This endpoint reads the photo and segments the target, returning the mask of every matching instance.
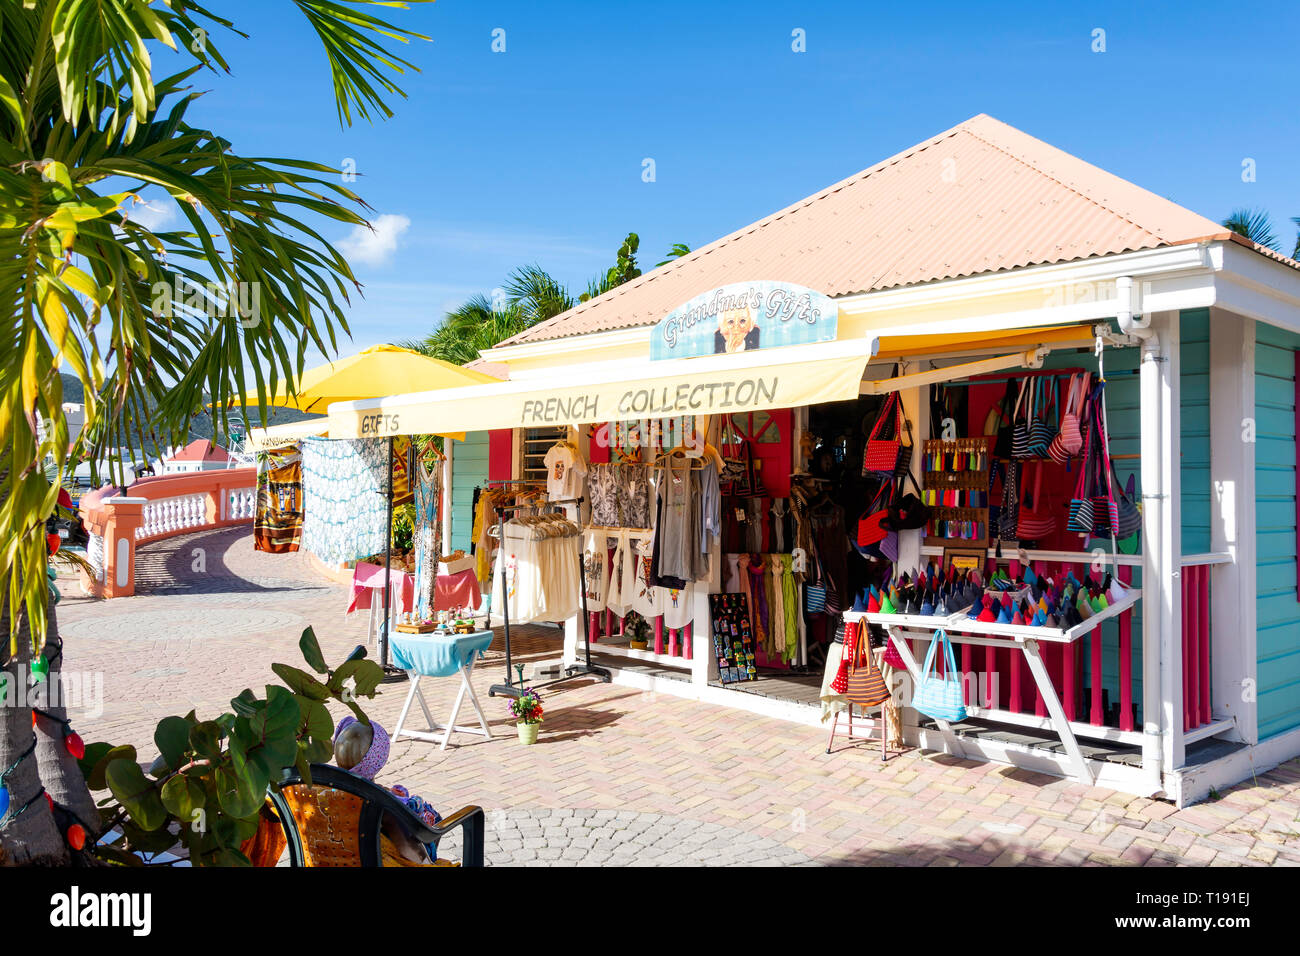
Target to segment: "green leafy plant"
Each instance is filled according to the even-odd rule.
[[[195,712],[161,719],[153,735],[161,755],[146,772],[139,763],[135,746],[89,743],[80,764],[90,790],[111,792],[99,803],[103,831],[119,827],[124,839],[95,849],[103,860],[124,865],[143,865],[146,856],[183,848],[193,865],[246,866],[251,864],[239,847],[256,833],[268,787],[276,785],[288,768],[295,768],[310,781],[310,765],[331,759],[334,722],[326,705],[332,700],[349,708],[361,722],[370,722],[355,698],[373,698],[384,673],[375,662],[354,655],[333,669],[328,668],[313,630],[309,626],[298,644],[310,672],[284,663],[271,666],[284,685],[267,684],[263,698],[247,688],[230,701],[231,710],[213,719],[201,719]]]
[[[411,503],[394,508],[392,522],[392,548],[394,552],[409,552],[413,545],[415,509]]]

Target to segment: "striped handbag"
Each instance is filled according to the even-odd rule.
[[[1015,459],[1022,459],[1032,457],[1031,452],[1029,428],[1029,406],[1032,399],[1033,384],[1031,378],[1024,378],[1022,382],[1013,413],[1013,423],[1011,445],[1011,457]],[[1024,409],[1024,418],[1021,417],[1022,405]]]
[[[1035,475],[1032,496],[1026,493],[1019,509],[1017,531],[1018,539],[1038,541],[1055,533],[1057,526],[1056,516],[1044,501],[1041,493],[1043,463],[1035,463]]]
[[[965,707],[961,675],[957,668],[951,643],[944,630],[936,630],[925,659],[911,705],[916,710],[934,719],[955,722],[964,720],[967,716]],[[942,676],[935,673],[935,655],[941,644],[944,652],[945,671]]]
[[[1056,435],[1048,447],[1048,458],[1059,464],[1065,464],[1071,457],[1079,452],[1083,444],[1083,437],[1080,427],[1079,414],[1084,397],[1088,389],[1089,373],[1071,375],[1069,387],[1066,398],[1060,409],[1060,426]]]
[[[1058,406],[1059,418],[1059,391],[1056,386],[1056,382],[1053,378],[1046,381],[1040,379],[1036,382],[1034,410],[1031,415],[1028,431],[1030,458],[1048,458],[1049,448],[1057,433],[1056,429],[1048,419],[1049,408],[1054,404]]]
[[[867,628],[860,627],[851,652],[847,633],[846,635],[845,652],[849,654],[849,664],[844,695],[849,702],[865,708],[876,706],[891,697],[890,691],[879,668],[875,664],[867,637]]]

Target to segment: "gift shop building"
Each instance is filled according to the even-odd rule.
[[[1060,774],[1123,791],[1188,802],[1300,753],[1300,577],[1297,570],[1297,374],[1300,343],[1300,264],[990,117],[982,114],[490,349],[477,366],[503,382],[330,406],[331,436],[467,432],[452,448],[448,537],[453,547],[487,547],[485,508],[567,473],[582,500],[587,609],[567,618],[555,652],[571,664],[589,652],[619,682],[827,728],[845,706],[834,676],[855,640],[898,669],[889,709],[903,743]],[[911,707],[929,648],[948,637],[965,698],[959,719],[940,719]],[[1014,596],[982,620],[967,608],[995,578]]]

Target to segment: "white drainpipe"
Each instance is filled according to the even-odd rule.
[[[1162,473],[1163,424],[1164,418],[1159,338],[1150,328],[1133,328],[1132,333],[1142,337],[1140,372],[1141,456],[1140,460],[1144,526],[1144,560],[1143,565],[1144,619],[1142,688],[1143,692],[1143,767],[1152,793],[1163,790],[1163,713],[1161,659],[1164,626],[1159,597],[1160,582],[1172,573],[1172,569],[1163,566],[1163,514],[1159,498],[1150,497],[1165,489],[1169,476]],[[1121,328],[1127,319],[1120,318]],[[1131,325],[1132,316],[1130,312],[1127,318]]]

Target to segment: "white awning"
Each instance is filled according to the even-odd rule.
[[[866,363],[875,355],[880,341],[874,337],[685,359],[643,362],[632,375],[625,368],[611,371],[592,368],[555,373],[544,378],[485,384],[330,405],[328,433],[335,439],[559,425],[576,425],[609,421],[781,409],[857,398]]]

